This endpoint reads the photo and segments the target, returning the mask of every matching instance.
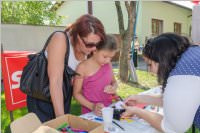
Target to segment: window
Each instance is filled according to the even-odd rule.
[[[163,33],[163,20],[153,19],[152,20],[152,35],[154,36],[161,35],[159,34]]]
[[[176,23],[175,21],[174,26],[174,32],[178,34],[181,34],[181,23]]]

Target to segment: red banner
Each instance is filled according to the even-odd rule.
[[[200,0],[192,0],[192,4],[193,3],[196,5],[198,5],[200,1]]]
[[[28,60],[27,55],[28,55],[32,52],[22,51],[4,51],[2,55],[2,65],[3,83],[5,92],[5,96],[6,106],[7,110],[11,111],[16,109],[21,108],[26,106],[26,95],[19,90],[20,84],[20,80],[23,68],[26,65]]]

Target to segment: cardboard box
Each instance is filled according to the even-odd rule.
[[[49,133],[50,131],[51,130],[51,132],[52,133],[57,132],[53,129],[52,130],[50,129],[59,127],[60,125],[64,123],[68,123],[71,127],[85,130],[90,132],[88,133],[104,133],[103,126],[102,124],[84,119],[77,116],[76,116],[69,114],[62,116],[58,117],[55,119],[48,121],[44,123],[41,123],[37,116],[33,113],[30,113],[12,122],[10,128],[11,126],[11,132],[14,133],[31,133],[35,131],[42,126],[43,127],[45,126],[52,127],[48,129],[42,133]]]

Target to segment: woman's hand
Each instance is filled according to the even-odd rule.
[[[124,104],[122,106],[125,110],[126,111],[122,114],[122,118],[133,117],[131,116],[137,115],[137,114],[141,109],[137,107],[132,106],[128,106]]]
[[[131,96],[130,96],[124,101],[126,105],[130,106],[134,106],[138,104],[152,105],[161,106],[162,106],[162,95],[133,95]]]
[[[104,91],[105,93],[110,94],[116,94],[117,88],[116,87],[111,85],[107,85],[106,87],[105,85]]]
[[[133,95],[129,96],[129,97],[125,99],[124,103],[129,106],[134,106],[138,104],[140,104],[140,95]]]
[[[102,111],[101,111],[104,106],[102,103],[96,103],[95,105],[94,103],[93,109],[93,113],[94,111],[95,115],[100,116],[102,116]]]

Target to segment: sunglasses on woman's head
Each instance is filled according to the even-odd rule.
[[[99,43],[87,42],[82,38],[80,37],[83,42],[84,43],[86,48],[90,48],[97,47]]]

